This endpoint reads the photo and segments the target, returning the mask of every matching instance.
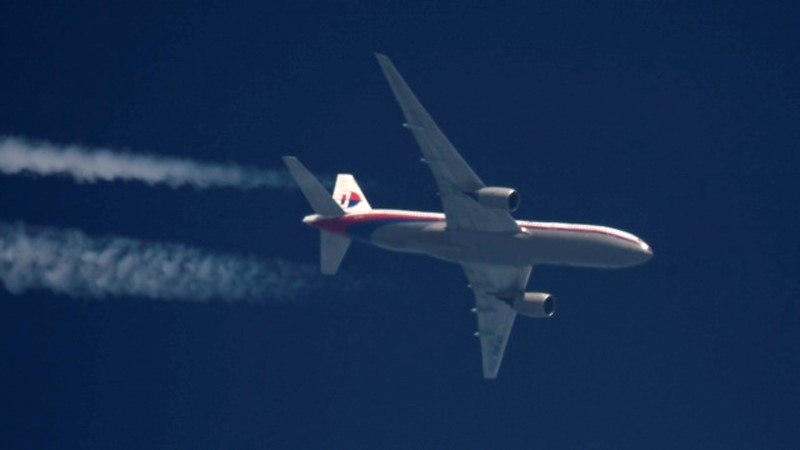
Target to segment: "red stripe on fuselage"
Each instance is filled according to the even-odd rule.
[[[604,235],[620,239],[637,244],[640,242],[636,240],[619,234],[614,232],[601,229],[577,226],[573,226],[567,227],[555,225],[542,225],[529,222],[518,221],[518,223],[522,228],[529,229],[534,229],[548,231],[553,231],[580,232]]]
[[[386,220],[431,222],[444,221],[444,217],[433,215],[429,216],[421,215],[397,213],[373,213],[369,214],[363,214],[347,215],[339,218],[323,219],[313,224],[322,229],[336,233],[342,234],[346,234],[347,229],[354,225]],[[639,244],[638,240],[605,229],[594,227],[573,225],[567,226],[561,226],[554,224],[540,224],[524,221],[516,221],[521,228],[548,231],[591,233],[608,236],[624,240],[635,244]]]
[[[354,225],[378,221],[388,220],[407,221],[418,221],[431,222],[444,220],[444,218],[419,216],[411,214],[378,213],[368,214],[347,215],[342,217],[329,219],[324,219],[314,223],[314,225],[322,229],[336,233],[345,234],[347,229]]]

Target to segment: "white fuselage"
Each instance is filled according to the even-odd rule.
[[[369,243],[388,250],[428,255],[445,261],[481,263],[514,266],[522,266],[543,264],[603,268],[621,268],[640,264],[650,259],[653,253],[647,243],[632,234],[612,228],[602,226],[545,222],[517,221],[521,231],[509,233],[484,232],[448,229],[444,214],[397,210],[372,210],[364,213],[349,214],[338,218],[326,218],[316,215],[306,216],[304,222],[315,227]]]

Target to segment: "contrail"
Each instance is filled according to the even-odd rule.
[[[45,290],[75,298],[100,299],[111,297],[133,297],[170,300],[201,301],[212,300],[262,302],[286,300],[302,295],[319,286],[318,270],[312,266],[291,263],[281,259],[259,260],[254,258],[202,251],[182,244],[154,243],[119,237],[93,238],[78,230],[30,227],[22,223],[0,223],[0,281],[11,294],[21,294],[27,291]]]
[[[100,181],[137,181],[152,185],[166,185],[172,187],[191,186],[199,189],[214,187],[293,189],[296,185],[284,170],[265,170],[228,164],[203,163],[191,160],[97,148],[89,148],[78,145],[58,145],[42,141],[35,141],[23,138],[0,136],[0,172],[7,174],[27,173],[45,176],[52,175],[68,176],[81,183],[94,183]]]

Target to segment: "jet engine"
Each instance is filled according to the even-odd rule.
[[[520,197],[518,192],[511,188],[499,187],[484,187],[474,193],[474,197],[479,204],[486,207],[494,209],[500,209],[513,212],[518,209],[520,202]]]
[[[514,299],[513,308],[520,314],[531,317],[540,318],[548,318],[554,315],[556,304],[555,298],[551,294],[543,293],[528,292],[522,294]]]

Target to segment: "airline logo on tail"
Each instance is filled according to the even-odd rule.
[[[339,200],[340,205],[345,208],[350,208],[354,207],[359,204],[362,200],[361,196],[356,192],[351,191],[347,191],[342,193]]]
[[[333,201],[343,210],[347,213],[363,213],[371,210],[368,200],[361,190],[354,178],[351,174],[338,174],[332,197]]]

